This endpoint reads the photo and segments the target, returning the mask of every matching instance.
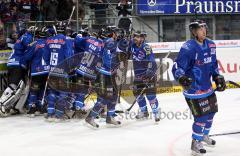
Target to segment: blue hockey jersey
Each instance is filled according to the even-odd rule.
[[[119,53],[126,51],[127,51],[127,47],[123,47],[120,45],[118,44],[122,42],[120,39],[120,41],[116,41],[111,38],[108,38],[104,40],[103,56],[102,59],[102,66],[99,68],[98,69],[99,72],[106,75],[111,75],[116,74],[118,67],[119,69],[120,64],[119,57]],[[123,38],[122,40],[124,40]]]
[[[31,33],[27,32],[21,36],[16,42],[14,46],[13,52],[12,53],[8,60],[7,66],[20,66],[24,68],[27,68],[27,64],[23,64],[26,62],[23,61],[21,65],[20,61],[22,57],[23,57],[24,53],[27,49],[29,45],[32,41],[33,39],[33,35]]]
[[[193,79],[193,82],[190,89],[189,90],[185,90],[183,94],[184,94],[185,97],[193,99],[202,98],[206,97],[212,94],[213,92],[211,81],[211,77],[219,74],[218,66],[216,56],[216,46],[214,42],[208,39],[204,39],[203,45],[201,45],[194,39],[192,39],[183,44],[173,66],[172,71],[173,75],[177,81],[181,76],[185,75]]]
[[[67,58],[72,56],[73,55],[73,51],[72,48],[68,42],[66,38],[63,34],[58,34],[54,36],[48,38],[46,42],[46,49],[47,47],[46,53],[44,53],[43,57],[47,64],[50,65],[51,70],[58,65]]]
[[[100,66],[101,64],[102,52],[103,47],[103,43],[102,41],[90,36],[88,37],[76,37],[74,44],[75,49],[75,53],[80,53],[78,54],[82,55],[79,66],[76,71],[77,73],[83,76],[85,76],[91,79],[96,79],[97,75],[96,70],[97,66]]]
[[[70,49],[69,52],[70,50],[73,51],[69,53],[72,53],[72,56],[75,52],[74,51],[74,38],[72,38],[68,36],[66,36],[67,47],[71,48]]]
[[[91,36],[83,37],[82,37],[78,35],[74,40],[74,42],[75,54],[80,53],[86,51],[92,52],[96,52],[101,51],[103,46],[103,42],[100,40],[96,38]]]
[[[46,45],[46,39],[37,39],[36,41],[30,44],[23,57],[22,58],[21,62],[29,62],[29,63],[31,66],[31,76],[41,75],[48,74],[49,68],[49,67],[46,62],[43,58],[43,54],[47,52]]]
[[[135,79],[140,79],[144,76],[147,75],[150,77],[154,76],[156,74],[157,66],[153,52],[151,48],[147,43],[143,42],[139,48],[135,43],[132,43],[131,48],[132,57],[133,61],[133,65],[135,77]],[[149,75],[150,74],[152,75]]]

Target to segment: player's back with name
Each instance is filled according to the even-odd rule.
[[[54,67],[56,66],[65,59],[73,55],[72,48],[67,46],[70,46],[67,44],[66,37],[62,34],[58,34],[54,36],[48,38],[46,42],[47,51],[48,52],[44,53],[44,60],[46,60],[46,63],[50,64],[50,67]]]
[[[81,58],[79,66],[76,71],[79,74],[83,76],[87,77],[91,79],[96,79],[96,68],[98,65],[99,67],[101,63],[102,51],[103,47],[103,43],[102,41],[90,36],[86,37],[80,37],[76,38],[75,43],[75,53],[79,53],[79,55],[82,55]]]

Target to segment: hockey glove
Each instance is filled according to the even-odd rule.
[[[192,78],[187,77],[187,76],[184,75],[182,76],[178,79],[179,84],[183,87],[184,90],[189,90],[191,87],[192,82],[193,82]]]
[[[213,79],[215,82],[217,88],[216,89],[217,91],[221,91],[220,92],[225,90],[226,89],[226,85],[224,77],[222,75],[218,75],[214,77],[213,78]]]

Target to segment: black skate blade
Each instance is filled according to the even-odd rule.
[[[203,156],[207,153],[199,153],[195,151],[192,151],[191,155],[194,156]]]
[[[100,126],[98,125],[99,126],[95,126],[85,121],[84,120],[84,125],[89,128],[95,130],[99,130]]]
[[[203,145],[206,147],[208,147],[213,148],[217,146],[215,145],[210,145],[204,142],[203,141]]]
[[[140,118],[136,118],[136,117],[134,118],[138,121],[144,121],[149,120],[149,117]]]
[[[156,119],[155,118],[155,123],[159,123],[160,122],[160,118]]]
[[[115,125],[117,124],[106,123],[106,127],[109,128],[118,128],[122,126],[122,124],[119,124]]]
[[[116,124],[111,123],[107,122],[106,123],[106,127],[111,128],[117,128],[121,127],[122,123],[120,121],[116,121],[118,123]]]

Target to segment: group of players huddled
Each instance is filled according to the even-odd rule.
[[[25,106],[29,115],[33,116],[40,112],[46,112],[46,121],[57,121],[70,118],[76,115],[86,114],[85,119],[86,123],[96,128],[100,125],[94,120],[105,112],[106,123],[111,125],[118,126],[122,124],[116,117],[115,107],[118,100],[121,87],[116,84],[117,71],[120,67],[121,62],[126,66],[128,59],[132,59],[134,72],[133,93],[139,106],[140,110],[136,116],[137,119],[143,119],[149,117],[145,96],[149,102],[156,122],[160,120],[158,109],[158,101],[156,97],[156,75],[157,67],[151,47],[145,42],[146,34],[139,31],[134,32],[131,36],[126,36],[123,30],[113,26],[106,27],[98,32],[90,34],[86,29],[78,33],[71,33],[64,22],[59,22],[54,26],[38,28],[32,26],[18,39],[14,47],[14,50],[8,61],[8,86],[0,98],[0,115],[5,116],[19,112],[21,108]],[[214,91],[225,91],[226,86],[224,78],[219,72],[216,55],[216,46],[214,42],[207,38],[207,26],[205,21],[197,20],[189,24],[189,29],[194,38],[188,41],[183,44],[172,68],[172,72],[177,82],[183,86],[185,99],[194,117],[191,150],[198,154],[206,153],[202,143],[213,146],[217,142],[210,138],[209,135],[215,113],[218,111],[217,99]],[[85,100],[94,91],[97,96],[97,100],[92,108],[87,112]],[[27,86],[30,86],[30,93],[23,96]],[[216,82],[216,89],[213,91],[211,79]],[[28,81],[26,77],[30,78],[30,85],[26,85]],[[24,98],[28,96],[26,104]],[[127,73],[123,72],[122,76]],[[30,73],[28,77],[27,71]]]
[[[134,72],[135,76],[134,81],[134,94],[141,109],[135,118],[142,119],[149,116],[146,104],[145,96],[140,92],[146,87],[148,87],[145,92],[151,106],[156,123],[160,120],[158,110],[158,102],[156,96],[156,89],[155,87],[157,66],[154,57],[151,47],[145,41],[146,35],[144,32],[136,31],[131,36],[127,36],[123,30],[113,26],[109,26],[95,33],[91,33],[86,29],[82,30],[77,33],[68,29],[66,23],[62,21],[53,26],[43,27],[39,28],[32,26],[18,39],[14,47],[14,50],[7,63],[8,71],[8,86],[2,95],[0,100],[1,104],[0,113],[3,116],[19,113],[19,108],[26,107],[28,116],[34,116],[40,112],[47,112],[46,121],[58,121],[64,119],[71,118],[66,113],[66,108],[73,110],[75,115],[88,113],[84,102],[86,97],[94,91],[97,95],[97,100],[85,119],[87,123],[95,127],[99,127],[94,119],[98,117],[100,113],[104,112],[104,108],[106,108],[106,124],[119,125],[122,123],[116,119],[115,107],[117,103],[119,88],[116,83],[116,75],[122,61],[125,65],[128,59],[133,59]],[[64,77],[68,77],[72,83],[81,84],[77,91],[73,91],[62,89],[57,86],[48,85],[47,80],[51,79],[51,74],[66,60],[70,60],[77,65],[68,73],[65,73]],[[30,80],[30,91],[25,105],[25,100],[20,100],[27,85],[27,76]]]

